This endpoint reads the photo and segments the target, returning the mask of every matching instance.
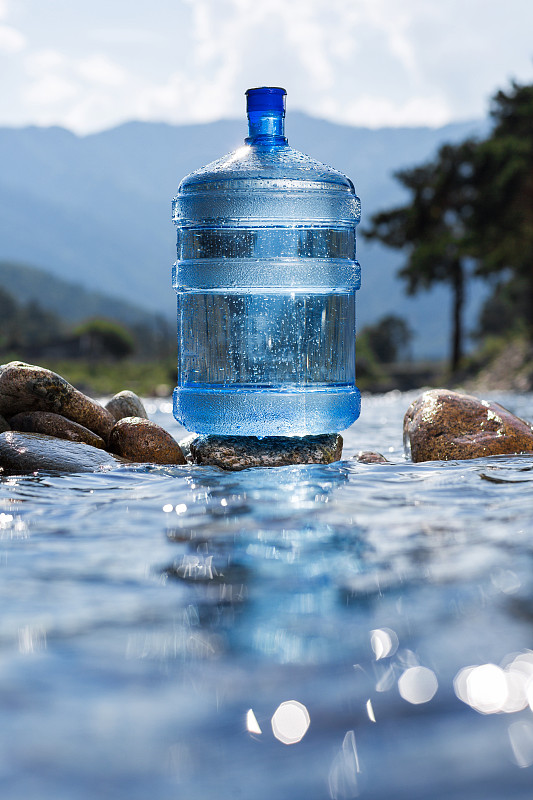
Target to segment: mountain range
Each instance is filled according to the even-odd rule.
[[[59,127],[0,128],[0,200],[3,210],[0,220],[0,260],[30,265],[45,270],[58,278],[141,310],[173,317],[175,301],[170,282],[171,265],[175,259],[175,234],[171,220],[171,202],[182,176],[241,145],[247,130],[243,121],[226,120],[204,124],[177,126],[162,123],[130,122],[100,133],[81,137]],[[487,121],[459,123],[439,128],[395,128],[371,129],[339,125],[295,112],[287,116],[287,135],[292,146],[351,176],[363,205],[363,226],[373,213],[406,200],[401,188],[393,176],[394,171],[427,161],[440,145],[487,132]],[[367,324],[390,312],[405,317],[415,332],[414,355],[422,357],[441,357],[447,348],[449,333],[449,295],[443,287],[413,298],[406,297],[396,273],[403,260],[402,255],[358,238],[358,258],[362,265],[363,286],[358,295],[358,326]],[[480,292],[469,300],[469,317],[476,316]]]
[[[20,304],[25,305],[32,301],[38,303],[41,307],[58,315],[63,321],[73,324],[82,322],[92,318],[105,318],[118,321],[130,326],[147,326],[152,329],[164,315],[156,314],[137,305],[85,287],[79,283],[58,277],[45,270],[17,262],[0,261],[0,286],[5,288]]]

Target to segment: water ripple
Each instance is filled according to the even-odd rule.
[[[507,664],[527,669],[533,613],[533,505],[526,485],[533,477],[533,457],[499,457],[462,462],[412,464],[402,455],[402,416],[414,395],[392,394],[364,399],[362,419],[347,432],[342,463],[228,473],[209,467],[122,466],[101,474],[7,478],[0,482],[0,709],[6,745],[0,757],[0,768],[9,800],[28,795],[87,800],[103,792],[132,800],[148,795],[233,798],[237,796],[315,798],[355,790],[376,797],[494,800],[529,797],[530,779],[523,778],[532,759],[527,699],[533,690],[522,676],[520,703],[505,700]],[[305,708],[310,722],[304,736],[275,737],[271,722],[278,708]],[[453,679],[475,665],[477,677],[498,680],[499,701],[487,699],[486,680],[458,698]],[[165,401],[155,402],[151,413],[178,436],[180,432]],[[527,418],[532,395],[510,395],[498,400]],[[364,465],[352,458],[361,449],[381,451],[392,463]],[[493,719],[475,709],[481,696]]]

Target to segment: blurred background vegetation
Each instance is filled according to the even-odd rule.
[[[48,276],[48,289],[41,287],[44,300],[43,306],[36,299],[22,300],[4,288],[0,288],[0,357],[2,361],[19,360],[38,364],[59,373],[69,381],[90,394],[97,395],[111,394],[128,388],[142,395],[169,395],[175,383],[176,335],[175,328],[166,318],[147,314],[127,321],[101,316],[85,317],[84,290],[80,287],[72,286],[78,308],[64,304],[65,314],[49,310],[48,294],[57,299],[58,288],[54,279]],[[18,264],[0,263],[0,276],[15,269],[19,276],[25,274],[33,279],[38,271]],[[94,311],[100,308],[96,301]]]
[[[405,252],[405,262],[399,273],[409,294],[427,290],[437,283],[447,284],[452,294],[452,331],[448,374],[451,379],[464,377],[474,373],[518,341],[523,343],[523,362],[520,366],[524,388],[533,388],[533,371],[530,366],[533,354],[533,86],[513,83],[509,91],[499,90],[493,98],[490,112],[493,124],[490,134],[484,139],[469,139],[461,143],[442,146],[434,160],[397,173],[395,177],[408,192],[409,199],[406,204],[375,214],[363,235]],[[482,308],[474,336],[478,349],[465,360],[464,305],[467,286],[475,278],[485,280],[491,289]]]

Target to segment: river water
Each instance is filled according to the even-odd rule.
[[[363,399],[362,417],[346,434],[341,463],[227,473],[209,467],[125,467],[90,475],[9,477],[0,481],[0,796],[5,800],[139,800],[173,798],[192,800],[323,800],[353,797],[406,800],[531,800],[533,790],[533,456],[412,465],[402,454],[402,418],[414,395],[393,393]],[[526,419],[533,417],[533,395],[492,396]],[[180,437],[166,400],[148,403],[150,416]],[[393,463],[367,466],[352,459],[364,448],[380,451]]]

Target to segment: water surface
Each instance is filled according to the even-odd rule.
[[[96,797],[138,800],[149,798],[335,800],[339,798],[493,800],[531,798],[533,783],[533,651],[533,456],[499,457],[461,462],[412,464],[402,455],[402,417],[413,395],[396,393],[364,399],[361,419],[346,433],[343,462],[231,473],[203,467],[124,467],[93,475],[12,477],[0,481],[0,784],[6,800],[92,800]],[[533,395],[500,395],[494,398],[525,418],[533,418]],[[150,416],[179,437],[168,400],[149,407]],[[364,466],[351,457],[364,448],[381,451],[392,463]]]

